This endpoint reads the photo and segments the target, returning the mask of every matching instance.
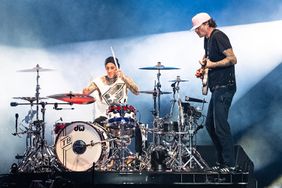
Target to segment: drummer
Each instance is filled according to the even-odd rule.
[[[105,59],[105,66],[106,74],[93,80],[87,87],[83,89],[83,94],[88,95],[93,94],[96,100],[94,104],[94,121],[102,125],[107,118],[107,111],[110,105],[114,103],[127,103],[128,93],[128,88],[133,94],[137,95],[139,94],[139,90],[137,85],[131,78],[127,76],[121,71],[119,62],[117,58],[111,56]]]

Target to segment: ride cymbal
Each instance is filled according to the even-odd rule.
[[[71,92],[69,93],[57,94],[48,96],[46,97],[52,98],[66,102],[72,103],[75,104],[89,104],[95,102],[95,101],[94,97],[87,95],[75,93],[71,93]]]

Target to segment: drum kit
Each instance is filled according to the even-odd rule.
[[[154,85],[154,89],[147,91],[140,91],[141,94],[149,94],[153,96],[153,109],[152,113],[153,117],[152,128],[145,124],[138,122],[136,115],[137,111],[134,106],[127,104],[112,104],[108,107],[107,118],[103,125],[93,122],[76,121],[67,123],[61,122],[56,122],[53,131],[55,135],[54,145],[48,145],[45,136],[45,113],[47,105],[53,105],[53,109],[58,110],[62,110],[61,105],[71,105],[76,104],[81,105],[95,103],[95,98],[85,95],[71,92],[67,93],[51,95],[47,97],[40,97],[39,73],[46,71],[54,71],[51,69],[44,69],[38,65],[31,69],[20,70],[19,72],[36,72],[36,88],[35,97],[14,97],[14,99],[24,100],[26,102],[11,102],[10,106],[26,105],[31,107],[26,116],[18,125],[18,114],[15,115],[15,131],[14,136],[19,136],[26,135],[26,148],[23,155],[15,155],[18,160],[17,171],[22,172],[36,172],[71,171],[79,172],[91,170],[110,171],[175,171],[206,170],[210,169],[208,165],[196,149],[196,132],[203,127],[202,125],[204,118],[200,110],[191,105],[190,102],[202,103],[202,108],[207,101],[200,99],[185,96],[185,102],[181,102],[180,91],[180,83],[188,82],[188,80],[184,80],[177,76],[175,80],[170,80],[172,89],[172,92],[167,92],[161,91],[161,85],[160,81],[161,71],[179,69],[174,67],[167,67],[158,62],[156,66],[139,68],[143,70],[157,70],[157,80]],[[164,117],[160,117],[160,102],[161,95],[166,95],[171,93],[173,97],[169,114]],[[137,135],[141,138],[140,148],[137,153],[132,152],[129,148],[132,138],[139,139]],[[59,102],[45,102],[44,100],[50,98],[61,101]],[[149,135],[152,141],[148,143]],[[176,115],[177,119],[173,119]]]

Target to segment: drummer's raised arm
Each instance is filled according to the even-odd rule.
[[[90,95],[93,91],[97,90],[97,87],[95,83],[93,82],[91,82],[89,86],[83,89],[83,94],[86,95]]]

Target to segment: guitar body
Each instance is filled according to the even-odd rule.
[[[207,62],[206,63],[206,59],[202,59],[204,60],[198,62],[201,64],[200,73],[200,77],[202,80],[202,93],[203,95],[207,95],[208,93],[208,68],[205,67]]]

